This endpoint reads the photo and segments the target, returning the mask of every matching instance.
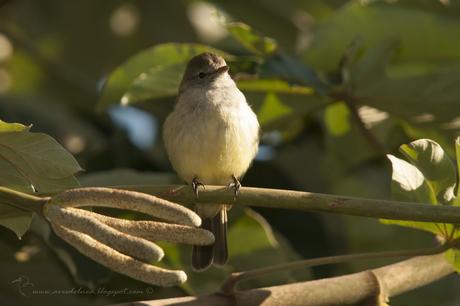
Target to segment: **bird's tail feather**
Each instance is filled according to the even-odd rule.
[[[227,235],[227,209],[223,208],[212,220],[213,233],[215,237],[215,241],[213,249],[213,260],[215,265],[221,266],[226,264],[228,260]]]
[[[201,228],[212,232],[215,237],[215,242],[213,245],[203,246],[193,246],[192,257],[192,268],[196,271],[202,271],[208,268],[213,262],[217,265],[224,265],[228,260],[227,237],[227,210],[224,208],[212,218],[203,218]]]

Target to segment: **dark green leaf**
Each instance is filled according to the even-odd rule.
[[[260,68],[260,78],[277,78],[282,79],[292,84],[310,87],[318,93],[323,94],[327,91],[327,87],[318,77],[315,71],[308,66],[300,62],[293,58],[283,54],[274,54],[266,59],[264,63]]]
[[[388,155],[388,158],[392,164],[392,195],[395,200],[411,202],[431,203],[433,204],[437,203],[436,196],[421,172],[413,165],[392,155]],[[444,232],[439,229],[444,226],[433,223],[392,220],[381,220],[382,223],[387,224],[393,224],[415,228],[428,231],[437,234],[444,234]]]
[[[400,150],[406,157],[422,174],[431,191],[436,195],[437,203],[448,204],[454,196],[453,192],[456,184],[456,172],[454,164],[444,151],[441,146],[432,140],[428,139],[421,139],[412,142],[406,145],[401,145]]]
[[[451,110],[458,108],[460,96],[460,71],[453,71],[441,72],[424,75],[409,77],[384,77],[377,79],[373,83],[359,84],[354,88],[352,94],[359,103],[369,105],[374,107],[402,117],[411,121],[414,121],[424,116],[436,122],[448,123],[458,115]]]
[[[12,189],[31,193],[35,189],[41,192],[55,192],[61,190],[78,186],[78,182],[73,175],[81,169],[75,159],[51,137],[45,134],[29,132],[29,128],[20,124],[11,124],[0,121],[0,186],[4,186]],[[32,214],[8,205],[13,203],[6,202],[0,198],[0,224],[14,231],[20,237],[23,235],[30,225]]]
[[[104,87],[98,106],[99,109],[103,109],[109,105],[118,103],[127,104],[147,99],[174,95],[177,91],[181,77],[186,65],[190,58],[203,52],[211,52],[219,54],[223,56],[227,56],[224,52],[204,45],[192,44],[183,44],[169,43],[155,46],[140,52],[130,58],[111,73]]]
[[[26,233],[29,228],[32,218],[32,212],[20,210],[11,206],[7,203],[3,203],[0,198],[0,225],[10,229],[15,232],[15,233],[19,239]]]
[[[363,5],[358,2],[350,2],[335,13],[332,17],[318,23],[315,29],[313,41],[305,53],[305,58],[310,65],[316,69],[327,71],[335,71],[338,67],[344,51],[352,40],[358,37],[368,46],[374,45],[384,37],[395,37],[401,41],[401,48],[397,58],[401,61],[424,62],[425,64],[442,61],[446,62],[460,59],[460,43],[457,38],[460,30],[460,20],[439,15],[431,11],[403,8],[398,5],[389,4],[375,5]],[[445,11],[451,9],[442,8]]]
[[[271,54],[277,50],[277,45],[275,40],[271,38],[262,36],[254,31],[251,27],[246,24],[239,22],[231,22],[226,25],[229,32],[239,43],[247,49],[252,52],[258,55],[265,56]]]
[[[30,189],[33,185],[39,192],[49,192],[74,187],[78,184],[74,176],[75,173],[82,170],[75,159],[51,137],[45,134],[24,131],[22,132],[4,132],[0,133],[0,164],[2,169],[10,169],[0,173],[0,181],[2,185],[18,190]]]

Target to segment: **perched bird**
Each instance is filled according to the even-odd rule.
[[[246,101],[245,96],[238,88],[228,72],[229,68],[223,58],[211,53],[203,53],[194,57],[189,61],[182,79],[175,108],[165,121],[163,135],[166,150],[173,167],[180,177],[191,185],[198,198],[198,187],[205,184],[220,185],[233,186],[236,198],[240,185],[239,180],[245,173],[251,164],[258,150],[260,127],[256,116]],[[227,213],[228,205],[196,204],[196,212],[203,218],[201,227],[212,232],[215,237],[215,243],[210,246],[193,246],[192,266],[197,272],[206,269],[213,263],[217,265],[224,265],[228,260],[227,237]]]

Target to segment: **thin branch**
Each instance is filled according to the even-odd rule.
[[[432,255],[442,253],[446,251],[458,242],[460,239],[456,239],[435,247],[411,250],[402,250],[382,252],[363,253],[357,254],[341,255],[310,259],[302,260],[275,265],[267,267],[240,272],[232,273],[222,285],[222,291],[227,294],[233,294],[238,283],[247,280],[261,277],[271,273],[285,270],[289,270],[297,268],[303,268],[323,265],[366,260],[388,258],[404,258],[427,255]]]
[[[155,195],[161,198],[186,205],[191,205],[195,203],[225,203],[236,205],[288,209],[306,211],[324,212],[367,217],[400,220],[407,220],[427,222],[452,223],[460,223],[460,207],[436,205],[429,204],[372,199],[324,194],[307,192],[273,189],[242,187],[236,200],[234,198],[232,193],[227,187],[206,185],[206,189],[201,189],[197,201],[190,187],[185,185],[140,185],[136,186],[117,186],[111,187],[137,191]]]
[[[158,196],[157,200],[165,199],[173,202],[189,205],[196,203],[225,203],[237,205],[253,206],[333,213],[376,218],[430,222],[460,224],[460,207],[436,205],[362,198],[332,195],[298,191],[258,188],[242,187],[236,200],[232,192],[225,187],[208,185],[205,190],[201,190],[198,201],[190,187],[183,185],[150,185],[148,186],[116,186],[112,188],[133,190]],[[41,213],[41,207],[37,209],[37,204],[48,202],[49,197],[41,198],[8,189],[0,186],[0,199],[12,205],[23,209]],[[52,200],[69,201],[83,205],[75,200],[79,191],[73,189]],[[96,194],[105,188],[89,188],[87,192],[96,196],[90,201],[85,205],[97,205],[100,199]],[[126,204],[126,202],[120,200],[119,196],[114,196],[118,202],[114,204],[116,208]],[[71,193],[73,197],[65,197]],[[123,193],[121,190],[112,192]],[[196,221],[192,220],[194,226]],[[80,191],[85,190],[83,187]]]

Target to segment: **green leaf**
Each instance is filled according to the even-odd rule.
[[[402,61],[433,63],[442,61],[448,63],[460,58],[460,42],[457,38],[460,30],[460,21],[456,18],[451,18],[437,14],[432,11],[407,8],[403,8],[399,5],[380,3],[372,5],[363,5],[358,2],[351,2],[334,13],[331,17],[319,22],[315,27],[312,41],[304,56],[308,63],[316,69],[326,71],[335,71],[338,67],[344,51],[352,40],[358,37],[368,46],[374,45],[384,37],[397,37],[401,42],[401,48],[398,54],[398,59]]]
[[[179,85],[185,68],[186,63],[184,61],[183,63],[166,66],[159,66],[153,67],[138,76],[132,83],[121,99],[121,104],[126,105],[136,103],[151,99],[155,99],[165,97],[174,96],[177,94]]]
[[[392,165],[392,194],[393,198],[399,201],[430,203],[434,204],[437,203],[436,197],[433,191],[428,184],[422,172],[413,165],[404,160],[398,158],[389,154],[387,156]]]
[[[339,102],[334,104],[327,107],[325,111],[324,117],[324,121],[326,126],[330,133],[334,136],[339,136],[343,135],[347,133],[351,130],[350,118],[350,112],[347,106],[343,102]]]
[[[24,211],[13,207],[3,202],[0,198],[0,225],[5,227],[13,231],[17,236],[20,239],[28,230],[32,220],[32,212]]]
[[[388,38],[378,42],[375,46],[364,51],[363,57],[352,60],[355,63],[350,65],[348,73],[349,73],[351,78],[350,83],[351,81],[350,87],[355,88],[365,87],[368,85],[380,81],[385,74],[387,65],[391,57],[399,45],[399,41],[396,39]],[[359,52],[355,55],[358,56]]]
[[[430,203],[435,204],[437,201],[436,196],[423,175],[422,172],[413,165],[392,155],[387,155],[392,165],[392,195],[394,199],[401,201],[413,202]],[[382,223],[387,224],[394,224],[428,231],[437,234],[448,234],[441,230],[444,225],[439,225],[434,223],[422,222],[391,220],[381,220]]]
[[[27,190],[31,191],[31,186],[41,192],[47,192],[66,189],[74,187],[78,184],[74,176],[75,173],[82,170],[73,156],[69,153],[52,138],[46,134],[24,131],[22,132],[4,132],[0,133],[0,168],[9,170],[0,172],[0,184],[18,190]]]
[[[400,75],[391,71],[387,65],[391,56],[395,53],[396,47],[400,45],[393,39],[385,39],[369,47],[364,53],[343,71],[343,74],[349,78],[348,86],[354,99],[360,103],[397,115],[411,121],[417,121],[417,117],[429,116],[433,122],[447,123],[454,119],[457,115],[450,110],[457,108],[460,97],[460,90],[457,85],[460,80],[460,70],[454,67],[449,69],[421,71],[414,73],[407,73]]]
[[[441,146],[434,141],[429,139],[420,139],[407,144],[400,146],[400,150],[406,157],[423,175],[424,179],[428,186],[436,196],[436,203],[447,204],[455,197],[453,192],[456,184],[456,172],[454,164],[444,151]]]
[[[288,94],[299,95],[309,95],[309,96],[314,94],[314,89],[309,87],[302,86],[296,85],[292,85],[284,81],[277,79],[252,79],[250,80],[238,80],[237,84],[239,89],[243,91],[254,92],[260,92],[264,93],[268,92]]]
[[[269,123],[279,119],[292,113],[293,111],[291,108],[283,104],[277,96],[277,95],[272,92],[268,92],[263,103],[257,114],[259,122],[262,127]]]
[[[354,88],[352,95],[362,104],[366,104],[399,116],[411,121],[416,121],[418,117],[428,117],[434,122],[443,123],[447,123],[453,120],[457,114],[451,110],[458,108],[458,102],[460,98],[460,87],[456,85],[460,83],[460,70],[453,70],[451,71],[431,73],[426,75],[422,75],[409,77],[389,77],[383,76],[372,83],[360,84]]]
[[[265,56],[273,53],[278,49],[277,44],[275,40],[271,38],[262,36],[254,31],[251,27],[246,24],[239,22],[233,22],[225,24],[230,34],[243,46],[250,51],[258,55]]]
[[[238,88],[243,91],[248,102],[256,112],[260,123],[264,131],[268,131],[274,129],[286,129],[293,121],[301,119],[308,113],[331,103],[331,99],[324,96],[317,95],[314,88],[300,85],[294,85],[282,80],[274,78],[260,79],[242,79],[237,81]]]
[[[31,128],[30,127],[23,125],[19,123],[8,123],[1,120],[0,121],[0,132],[14,132],[27,131]]]
[[[449,249],[449,250],[445,252],[445,257],[447,261],[451,264],[458,273],[460,273],[460,250],[458,249]]]
[[[174,95],[177,91],[181,77],[186,65],[190,58],[203,52],[212,52],[223,56],[228,57],[224,52],[204,45],[194,44],[183,44],[169,43],[154,46],[138,53],[130,58],[112,72],[109,76],[102,91],[102,95],[98,104],[98,109],[103,109],[112,104],[120,103],[126,104],[152,98]],[[149,86],[154,86],[150,90]],[[126,97],[123,101],[121,97]]]
[[[429,203],[433,205],[442,204],[452,204],[454,196],[453,193],[457,180],[455,169],[452,162],[439,144],[429,139],[419,139],[408,144],[400,146],[400,150],[412,164],[388,154],[393,167],[392,182],[392,189],[393,197],[398,200],[416,202]],[[396,224],[426,230],[441,236],[446,239],[456,238],[460,233],[454,225],[450,224],[403,221],[386,220],[382,220],[383,223],[390,224]]]
[[[79,186],[78,182],[73,175],[81,169],[75,159],[51,137],[45,134],[29,132],[29,128],[20,124],[11,124],[0,121],[0,186],[4,186],[12,189],[31,193],[35,189],[43,193],[50,192],[54,192]],[[27,231],[31,221],[32,213],[15,208],[9,205],[10,203],[0,198],[0,224],[10,229],[16,233],[19,238]]]

